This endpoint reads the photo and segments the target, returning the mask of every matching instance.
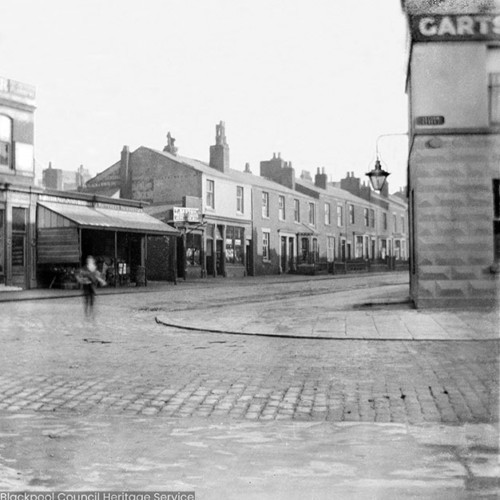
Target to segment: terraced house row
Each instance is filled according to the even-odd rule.
[[[314,178],[306,171],[297,178],[291,163],[274,154],[271,159],[260,163],[260,176],[252,173],[248,164],[243,172],[230,168],[229,152],[224,123],[216,125],[215,144],[210,147],[209,163],[181,156],[171,135],[162,151],[143,146],[130,153],[128,147],[123,148],[120,160],[87,182],[85,191],[106,196],[125,198],[147,203],[146,212],[177,229],[180,235],[166,240],[163,245],[149,244],[147,261],[157,263],[147,267],[148,279],[189,279],[222,276],[232,277],[293,272],[298,273],[341,272],[359,269],[385,269],[406,265],[408,254],[408,227],[406,193],[401,192],[389,196],[387,185],[381,193],[377,193],[350,172],[338,183],[329,182],[323,169],[317,169]]]

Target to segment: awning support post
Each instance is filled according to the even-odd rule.
[[[118,234],[115,230],[114,235],[114,259],[115,279],[115,285],[114,283],[115,289],[118,285],[118,281],[119,279],[118,272],[118,255],[117,246],[118,244],[117,239],[117,234]]]

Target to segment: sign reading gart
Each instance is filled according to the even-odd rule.
[[[412,16],[410,23],[411,23],[412,38],[416,41],[458,41],[481,40],[500,40],[500,14],[493,15],[481,14],[470,14],[468,15],[424,15]]]

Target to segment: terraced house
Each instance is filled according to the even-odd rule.
[[[169,134],[167,144],[162,151],[142,146],[131,153],[125,146],[120,161],[87,182],[86,191],[103,192],[148,202],[147,213],[175,226],[180,232],[176,248],[168,251],[175,253],[176,277],[184,279],[287,273],[345,272],[351,270],[365,270],[378,266],[385,270],[396,258],[404,267],[408,253],[406,204],[404,196],[389,196],[388,191],[378,195],[350,174],[338,185],[328,182],[326,174],[318,170],[313,183],[306,175],[296,178],[294,167],[278,154],[260,164],[260,175],[253,174],[248,163],[243,171],[232,169],[229,164],[229,152],[224,123],[216,125],[215,144],[210,147],[210,158],[208,163],[179,155],[173,139]],[[161,260],[161,255],[150,247],[147,257]]]

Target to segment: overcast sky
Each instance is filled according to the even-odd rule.
[[[407,132],[407,97],[405,93],[406,55],[406,27],[399,0],[313,0],[309,2],[287,0],[3,0],[0,34],[0,75],[32,84],[37,88],[36,135],[35,153],[38,173],[52,161],[54,167],[74,171],[81,163],[95,175],[117,161],[124,144],[134,149],[141,145],[162,149],[170,130],[182,155],[208,161],[209,147],[215,141],[215,124],[225,120],[232,168],[243,170],[246,161],[257,174],[260,161],[270,159],[275,151],[292,163],[298,176],[303,169],[313,172],[320,166],[337,181],[351,170],[361,177],[373,167],[376,139],[381,134]],[[391,193],[406,183],[407,137],[386,137],[379,140],[380,154],[389,172]]]

